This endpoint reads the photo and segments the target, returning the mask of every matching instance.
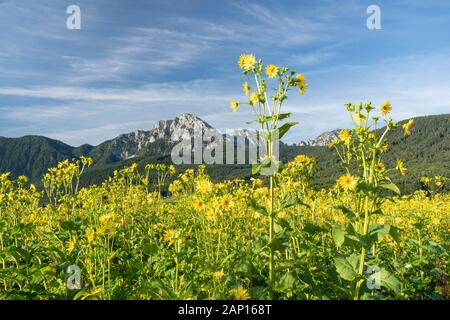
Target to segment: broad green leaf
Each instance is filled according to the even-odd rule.
[[[277,281],[276,289],[280,291],[292,290],[294,287],[296,282],[298,281],[292,272],[287,272],[283,274],[278,282]]]
[[[395,292],[399,292],[401,287],[401,284],[399,280],[393,275],[390,272],[383,268],[382,267],[379,271],[371,275],[369,278],[376,284],[377,281],[379,281],[381,286],[382,286]]]
[[[333,240],[338,248],[341,247],[345,240],[345,228],[341,225],[334,225],[332,231]]]
[[[356,279],[358,273],[357,272],[357,264],[358,264],[357,260],[358,256],[354,254],[350,255],[352,256],[346,257],[343,255],[337,255],[335,258],[335,264],[336,270],[342,279],[349,281],[352,281]]]
[[[285,200],[281,203],[281,207],[279,211],[296,205],[300,205],[310,208],[310,206],[309,205],[304,203],[297,197],[291,197]]]
[[[400,190],[394,183],[390,182],[391,183],[381,184],[378,186],[381,188],[386,189],[394,192],[399,195],[401,194],[401,192]]]
[[[269,214],[269,213],[266,209],[266,208],[262,206],[257,203],[256,199],[252,198],[247,203],[256,211],[261,214],[268,216]]]
[[[261,163],[255,163],[253,164],[252,165],[252,174],[256,174],[260,172],[262,166]]]
[[[307,222],[304,224],[303,231],[304,231],[311,235],[316,235],[316,234],[325,232],[326,230],[320,226],[312,223]]]
[[[273,116],[273,118],[277,118],[279,119],[277,120],[282,120],[290,117],[294,114],[292,113],[282,113],[284,114],[279,114],[278,117],[277,116]]]
[[[373,224],[375,225],[371,225],[369,229],[369,234],[371,237],[375,237],[378,242],[379,242],[385,237],[390,234],[391,225],[387,224],[382,225],[378,224]]]
[[[286,238],[282,235],[277,235],[268,246],[270,247],[273,252],[278,251],[283,252],[288,246],[288,242]]]
[[[400,235],[398,231],[398,228],[397,228],[393,226],[392,225],[389,231],[389,234],[397,243],[400,242]]]
[[[152,243],[145,243],[143,247],[143,252],[144,254],[149,256],[153,255],[158,252],[158,248],[156,244]]]
[[[356,217],[356,214],[352,211],[346,207],[341,205],[340,206],[336,206],[335,208],[341,210],[347,218],[351,221],[355,221]]]
[[[297,122],[290,122],[283,124],[278,130],[278,139],[281,139],[289,130],[289,129],[299,123]]]

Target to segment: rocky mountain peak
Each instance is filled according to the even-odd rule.
[[[301,146],[326,146],[333,141],[339,139],[339,135],[340,129],[329,131],[321,134],[315,139],[311,139],[304,141],[302,141],[296,145]]]

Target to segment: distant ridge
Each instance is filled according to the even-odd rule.
[[[0,172],[11,172],[13,178],[22,175],[28,176],[31,182],[38,184],[43,174],[49,168],[66,159],[77,158],[82,155],[94,158],[94,166],[86,172],[84,179],[85,184],[98,183],[109,176],[115,170],[135,162],[142,164],[150,162],[163,162],[170,163],[170,152],[174,144],[181,139],[186,132],[192,133],[195,127],[209,129],[213,127],[193,114],[184,113],[173,119],[159,121],[148,131],[142,130],[124,134],[95,146],[85,145],[73,147],[60,141],[40,136],[26,136],[19,138],[10,138],[0,137]],[[405,138],[401,130],[389,133],[388,138],[391,142],[389,151],[386,155],[386,161],[393,164],[397,158],[403,159],[408,169],[408,176],[396,178],[403,190],[409,192],[420,187],[419,180],[422,175],[434,176],[439,175],[450,177],[450,114],[432,116],[416,117],[413,129],[413,134]],[[280,144],[281,159],[286,162],[300,153],[315,156],[317,163],[317,169],[313,182],[318,186],[328,186],[334,183],[336,177],[342,173],[337,155],[325,146],[338,137],[339,129],[320,134],[316,139],[305,141],[292,145]],[[217,165],[208,167],[212,177],[218,179],[237,178],[247,178],[252,175],[248,165]],[[236,130],[235,134],[246,137],[253,143],[248,130]]]

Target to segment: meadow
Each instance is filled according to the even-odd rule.
[[[403,160],[397,159],[395,168],[388,168],[382,161],[390,143],[385,138],[389,131],[403,130],[405,138],[413,133],[413,120],[408,121],[400,128],[389,116],[393,107],[387,101],[377,108],[370,103],[347,104],[346,108],[355,124],[355,128],[342,130],[329,147],[337,152],[345,172],[331,188],[314,188],[309,184],[315,172],[316,158],[298,154],[293,161],[283,164],[273,156],[274,132],[281,138],[296,122],[279,123],[293,115],[280,110],[290,88],[303,94],[307,88],[305,76],[274,65],[265,66],[266,80],[262,62],[250,54],[239,57],[239,66],[248,79],[242,86],[248,102],[230,101],[234,112],[246,103],[252,109],[267,143],[267,156],[253,166],[253,179],[212,182],[203,165],[177,173],[177,167],[161,164],[148,164],[143,171],[135,164],[117,171],[101,184],[80,188],[80,178],[93,161],[89,158],[67,160],[48,170],[42,179],[43,190],[38,190],[24,175],[13,181],[7,173],[0,175],[0,299],[305,299],[448,299],[450,295],[449,275],[450,265],[450,194],[442,193],[447,177],[422,177],[424,189],[404,196],[389,176],[394,171],[406,176],[409,172]],[[267,83],[273,79],[278,83],[275,94],[268,99]],[[382,119],[385,123],[382,131],[376,131]]]
[[[202,169],[183,172],[170,186],[171,197],[162,199],[157,191],[149,191],[146,173],[138,173],[134,166],[121,171],[100,186],[93,186],[76,191],[67,186],[74,185],[82,165],[66,162],[51,171],[49,197],[53,203],[39,204],[48,196],[32,187],[24,187],[25,177],[13,182],[4,173],[0,178],[0,294],[2,299],[264,299],[270,296],[275,299],[354,299],[355,285],[361,280],[370,283],[376,273],[358,275],[357,259],[351,248],[358,239],[350,232],[349,213],[344,209],[355,197],[339,188],[315,191],[308,188],[306,180],[293,178],[294,170],[298,173],[313,163],[311,158],[300,156],[277,177],[281,182],[276,188],[276,206],[281,208],[276,216],[273,241],[269,243],[266,227],[269,217],[265,212],[270,200],[269,190],[260,179],[255,179],[250,182],[238,180],[213,183]],[[450,194],[437,194],[430,198],[422,191],[411,195],[394,197],[382,205],[383,214],[374,215],[371,236],[375,238],[365,264],[379,267],[381,287],[369,289],[365,282],[361,287],[358,298],[377,299],[444,299],[449,297],[448,279],[449,259]],[[71,274],[67,269],[71,265],[80,266],[81,289],[68,289],[67,282]],[[267,277],[268,246],[274,251],[274,281],[270,284]],[[158,168],[160,173],[175,174],[172,168]],[[301,204],[291,199],[302,198]]]

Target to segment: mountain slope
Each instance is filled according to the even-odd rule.
[[[60,161],[74,157],[74,148],[59,141],[40,136],[25,136],[21,138],[6,138],[0,137],[0,172],[11,172],[12,176],[16,177],[20,175],[26,175],[33,181],[38,181],[49,166],[54,166]]]
[[[11,172],[13,177],[20,175],[27,175],[33,183],[38,183],[43,173],[50,167],[54,166],[60,161],[85,155],[94,158],[94,166],[87,171],[82,180],[84,185],[101,182],[118,169],[135,162],[144,167],[146,163],[170,163],[170,153],[174,144],[188,132],[192,134],[195,126],[202,130],[212,127],[193,114],[183,114],[173,120],[158,121],[150,131],[139,131],[121,135],[96,146],[85,145],[75,148],[56,140],[37,136],[27,136],[20,138],[0,138],[0,172]],[[390,142],[390,150],[385,156],[385,164],[393,166],[397,158],[403,159],[408,169],[408,174],[405,178],[393,172],[393,177],[404,192],[412,192],[420,187],[419,180],[422,175],[432,176],[439,175],[450,177],[450,114],[415,118],[412,136],[404,137],[401,129],[389,133],[387,137]],[[330,186],[343,171],[336,153],[324,146],[337,137],[338,129],[321,135],[317,139],[295,145],[280,144],[280,155],[283,162],[291,160],[298,154],[310,155],[316,158],[317,170],[312,183],[319,187]],[[252,172],[249,165],[211,165],[206,168],[215,181],[230,178],[249,178]],[[238,133],[248,137],[248,132],[243,131]],[[179,171],[192,166],[180,166]]]

